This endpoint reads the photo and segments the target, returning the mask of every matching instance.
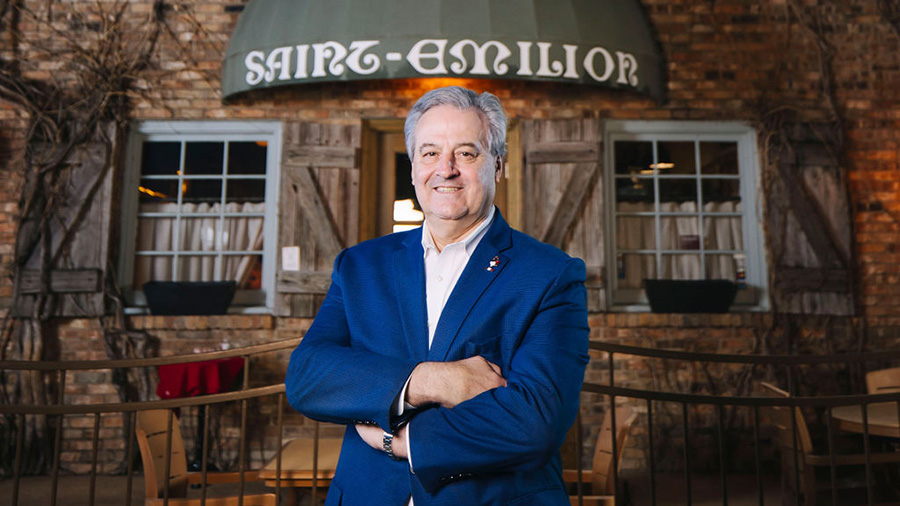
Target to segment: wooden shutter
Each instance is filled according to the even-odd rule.
[[[17,237],[17,257],[26,259],[15,280],[18,295],[12,308],[12,315],[25,317],[33,315],[35,303],[41,293],[54,295],[54,305],[43,307],[44,312],[50,307],[53,316],[81,317],[101,316],[106,312],[103,291],[103,278],[108,262],[111,231],[113,168],[119,160],[120,148],[124,146],[124,131],[111,122],[98,127],[93,138],[84,144],[77,146],[67,158],[66,167],[58,172],[61,194],[54,197],[59,207],[48,206],[54,215],[49,221],[49,238],[30,245],[22,238],[33,235],[46,207],[40,203],[31,206],[33,213],[24,217],[21,226],[24,230]],[[50,250],[51,264],[42,279],[41,262],[43,248],[48,246]],[[38,152],[53,148],[37,147]]]
[[[784,135],[768,149],[770,160],[765,193],[767,216],[767,246],[774,266],[772,294],[774,307],[778,312],[813,314],[850,315],[855,313],[851,252],[852,236],[851,219],[844,174],[836,154],[834,130],[828,125],[797,124],[782,130]]]
[[[598,119],[577,119],[573,120],[530,120],[522,123],[522,143],[524,152],[522,226],[525,232],[584,260],[587,268],[588,309],[593,312],[602,310],[605,303],[603,220],[604,212],[601,170],[602,150],[602,133]]]
[[[304,122],[286,125],[284,136],[279,217],[279,246],[299,246],[301,254],[300,271],[286,271],[282,269],[280,254],[278,261],[276,314],[283,316],[313,317],[318,309],[330,284],[330,276],[334,258],[345,247],[354,244],[358,236],[359,168],[360,127],[356,125],[341,125]]]

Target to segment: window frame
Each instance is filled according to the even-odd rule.
[[[614,142],[621,141],[666,142],[737,142],[741,203],[742,236],[746,265],[746,284],[752,291],[749,296],[753,301],[743,301],[740,293],[731,310],[752,311],[766,311],[769,304],[768,277],[765,253],[761,196],[761,174],[756,131],[750,125],[740,122],[621,120],[606,120],[604,124],[604,186],[606,245],[606,252],[607,305],[608,310],[632,312],[645,312],[650,310],[645,293],[642,293],[639,302],[617,301],[616,230],[616,210],[615,155]]]
[[[132,286],[134,272],[139,200],[137,191],[129,191],[140,184],[143,143],[148,142],[220,142],[267,141],[265,185],[266,192],[263,235],[261,294],[257,295],[248,291],[238,291],[228,312],[245,313],[270,313],[274,310],[276,283],[279,185],[282,147],[282,123],[278,121],[173,121],[145,120],[133,124],[128,140],[123,181],[119,270],[118,282],[126,301],[126,313],[139,314],[148,312],[146,299],[142,291]]]

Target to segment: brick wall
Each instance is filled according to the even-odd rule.
[[[719,0],[714,2],[643,0],[665,56],[668,79],[668,101],[662,105],[633,93],[562,84],[475,80],[452,81],[500,96],[511,117],[520,119],[589,117],[627,119],[741,120],[757,125],[764,111],[791,109],[809,120],[828,120],[830,115],[814,35],[801,22],[804,17],[819,18],[828,29],[822,37],[834,50],[830,65],[837,113],[844,119],[848,144],[845,159],[853,214],[861,315],[852,319],[805,319],[791,325],[797,351],[817,352],[854,347],[861,332],[869,348],[893,348],[900,344],[900,250],[900,174],[897,167],[900,132],[900,36],[878,11],[879,1],[803,5],[795,12],[789,0]],[[224,11],[232,2],[215,1],[174,4],[165,10],[166,29],[162,31],[150,68],[136,75],[132,119],[284,119],[356,124],[363,118],[400,118],[433,81],[417,80],[326,83],[248,93],[223,104],[218,79],[222,57],[238,14]],[[784,328],[769,315],[740,314],[709,318],[679,315],[609,314],[591,316],[592,337],[624,343],[722,352],[785,351]],[[309,321],[258,316],[174,318],[134,316],[128,323],[160,339],[162,355],[214,348],[226,340],[236,346],[302,335]],[[0,261],[6,269],[12,260],[12,245],[22,166],[24,114],[16,105],[0,99]],[[71,80],[75,64],[51,60],[41,47],[48,41],[60,48],[65,43],[37,20],[21,16],[22,44],[15,52],[8,37],[0,39],[0,57],[19,57],[25,78]],[[97,323],[77,320],[60,323],[58,332],[62,359],[93,359],[106,358]],[[109,402],[117,398],[107,375],[100,373],[71,373],[66,388],[70,403]],[[132,1],[125,17],[138,37],[148,29],[153,1]],[[624,384],[647,382],[659,371],[641,360],[620,364]],[[48,5],[54,9],[52,19],[65,29],[73,16],[68,5],[25,0],[24,4],[45,18]],[[103,418],[105,450],[121,453],[116,434],[120,420]],[[697,370],[678,370],[663,378],[675,385],[689,385],[701,380]],[[72,470],[83,470],[85,454],[74,442],[66,461]],[[73,418],[65,428],[74,441],[85,438],[89,427]],[[605,381],[603,360],[595,360],[588,373],[589,380]],[[0,279],[0,305],[8,300],[12,290],[8,278]],[[283,372],[286,357],[279,357],[266,372],[272,378]],[[78,12],[86,13],[91,2],[74,2]],[[296,431],[310,430],[296,419]],[[90,32],[73,30],[74,36]]]

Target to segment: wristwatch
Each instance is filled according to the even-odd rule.
[[[394,455],[392,448],[392,444],[394,436],[393,434],[387,432],[383,432],[382,443],[382,447],[384,452],[391,458],[395,460],[402,460],[402,459]]]

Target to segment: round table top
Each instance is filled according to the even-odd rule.
[[[868,434],[889,437],[900,437],[900,409],[897,402],[882,402],[867,405],[867,412]],[[831,417],[839,429],[852,432],[865,433],[862,405],[834,407],[831,411]]]

